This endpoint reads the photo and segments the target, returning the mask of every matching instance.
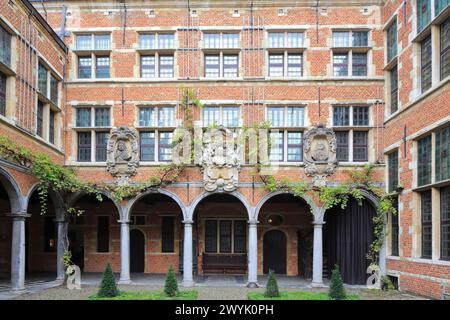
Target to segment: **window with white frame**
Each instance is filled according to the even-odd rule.
[[[139,33],[139,40],[140,62],[140,74],[141,78],[173,78],[175,75],[174,69],[175,63],[174,57],[175,43],[175,34],[164,32],[159,33],[155,32],[149,33]]]
[[[219,53],[217,54],[204,54],[204,62],[205,78],[235,78],[239,76],[239,54],[227,54]]]
[[[156,107],[140,107],[139,110],[140,146],[140,161],[157,162],[164,162],[171,161],[173,131],[175,126],[175,108],[170,106],[166,107],[162,106]]]
[[[225,32],[205,32],[203,35],[203,49],[235,49],[239,48],[239,33]]]
[[[10,33],[0,24],[0,62],[10,68],[11,68],[11,45],[12,37]]]
[[[387,62],[389,62],[394,58],[397,56],[397,19],[395,18],[388,27],[386,31],[387,43],[387,49],[386,47],[387,55]]]
[[[368,52],[370,49],[368,46],[368,31],[358,31],[333,31],[333,76],[367,76],[368,72]]]
[[[85,79],[96,78],[94,79],[110,78],[110,61],[111,39],[111,34],[76,34],[76,49],[78,68],[78,79]]]
[[[337,160],[344,162],[368,162],[368,154],[370,122],[370,110],[368,106],[333,106],[333,127],[336,135],[337,145]]]
[[[57,106],[58,106],[59,89],[59,85],[60,81],[50,69],[45,65],[41,62],[39,62],[38,67],[38,93],[40,94],[40,98],[44,98],[45,100],[50,102]]]
[[[102,162],[106,161],[106,153],[111,123],[110,115],[111,111],[109,107],[95,107],[87,106],[85,107],[76,107],[76,113],[75,128],[77,132],[77,161],[82,162]]]
[[[299,162],[303,161],[303,140],[304,118],[304,107],[300,106],[274,106],[272,107],[267,107],[266,113],[266,119],[274,130],[270,132],[269,137],[271,140],[269,155],[269,160],[273,162]]]
[[[212,127],[222,125],[228,128],[235,128],[240,126],[240,107],[236,106],[204,106],[202,109],[202,119],[203,127]]]
[[[304,33],[296,31],[282,31],[280,32],[268,32],[268,48],[304,48]]]
[[[303,56],[302,52],[304,48],[304,32],[288,31],[283,31],[279,32],[268,32],[268,77],[301,77],[303,74]]]

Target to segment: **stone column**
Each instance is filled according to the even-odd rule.
[[[312,286],[318,287],[323,286],[323,250],[322,231],[324,222],[313,222],[314,228],[313,256],[313,273]]]
[[[193,220],[183,220],[184,227],[184,231],[183,252],[183,280],[182,285],[186,287],[194,286],[193,273],[193,243],[192,228]]]
[[[64,251],[66,250],[68,245],[67,240],[67,234],[68,220],[64,219],[56,219],[55,222],[57,225],[57,259],[56,263],[57,269],[57,276],[56,280],[60,280],[64,281],[65,277],[65,269],[64,265],[63,260]]]
[[[258,256],[257,249],[258,251],[257,232],[257,227],[258,221],[254,220],[250,220],[248,223],[248,238],[249,236],[248,245],[248,276],[247,287],[251,288],[255,288],[259,286],[257,281],[258,263]]]
[[[25,238],[25,219],[31,216],[24,212],[19,212],[21,213],[10,214],[12,221],[12,235],[11,258],[11,286],[14,291],[18,291],[25,290],[25,265],[26,267],[25,254],[26,247]]]
[[[129,220],[120,220],[118,221],[121,225],[121,236],[120,240],[121,262],[120,279],[118,283],[121,284],[131,284],[130,271],[130,239]]]

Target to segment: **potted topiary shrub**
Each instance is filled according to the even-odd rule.
[[[343,285],[343,281],[340,272],[339,267],[336,263],[332,272],[330,283],[329,294],[330,299],[335,300],[344,300],[346,299],[346,295],[345,290]]]

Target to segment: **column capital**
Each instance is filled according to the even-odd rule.
[[[54,222],[58,224],[62,224],[69,223],[69,220],[65,218],[61,219],[62,218],[57,218],[53,220]]]
[[[130,224],[131,220],[117,220],[118,223],[123,224]]]
[[[314,227],[321,227],[327,222],[321,221],[313,221],[312,223]]]
[[[254,219],[250,220],[249,220],[246,222],[250,225],[255,226],[260,222],[258,220]]]
[[[8,213],[7,212],[6,216],[10,217],[14,220],[25,220],[27,218],[31,217],[31,214],[29,214],[25,211],[20,211],[22,212]]]
[[[195,222],[191,219],[186,219],[181,221],[183,222],[181,223],[186,224],[192,224]]]

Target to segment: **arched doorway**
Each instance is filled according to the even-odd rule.
[[[286,245],[287,243],[285,234],[279,230],[271,230],[264,233],[263,246],[263,273],[266,274],[271,270],[278,274],[286,274],[286,256],[287,249]]]
[[[6,215],[7,213],[11,212],[11,208],[8,194],[5,187],[0,181],[0,279],[9,279],[11,266],[10,262],[11,258],[11,232],[12,234],[11,225],[11,218]]]
[[[145,269],[145,237],[142,231],[138,229],[134,229],[130,231],[130,272],[135,273],[143,273]]]
[[[369,262],[366,256],[374,239],[373,224],[373,219],[376,214],[376,209],[367,200],[363,200],[361,205],[354,199],[350,199],[345,209],[337,208],[333,208],[327,211],[325,216],[324,251],[324,265],[330,275],[331,271],[335,264],[339,265],[341,273],[344,283],[361,285],[366,283],[367,276],[366,272]]]

